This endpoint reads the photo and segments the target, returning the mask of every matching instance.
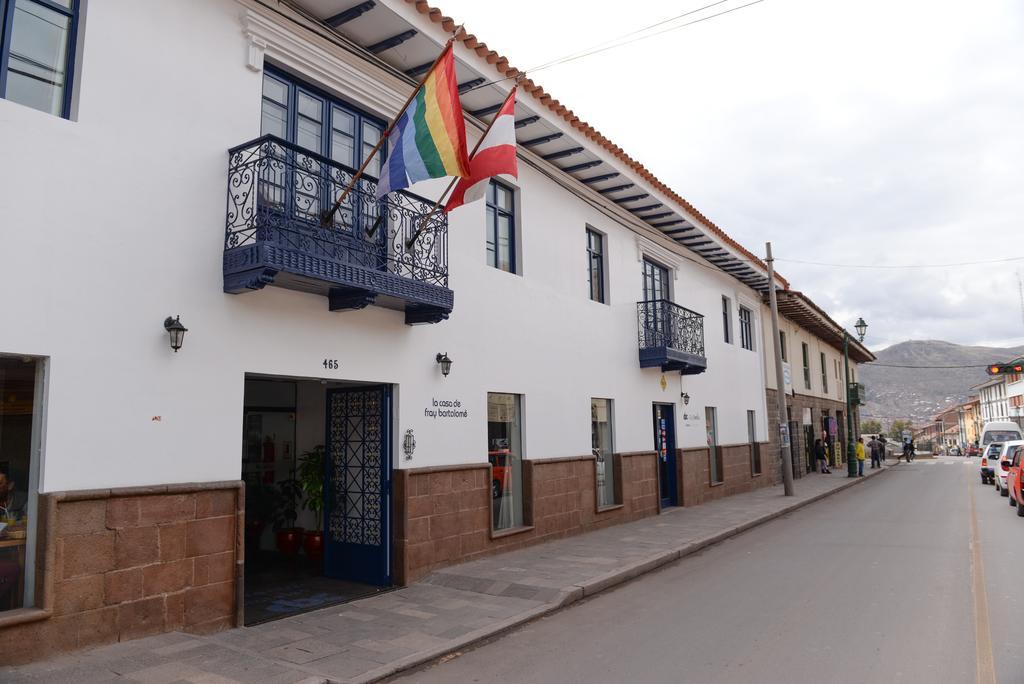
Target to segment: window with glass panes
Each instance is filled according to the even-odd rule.
[[[588,278],[589,292],[590,299],[596,302],[605,303],[604,266],[604,236],[591,229],[587,229]]]
[[[748,438],[750,446],[751,464],[751,469],[752,475],[760,475],[762,472],[762,466],[760,448],[760,444],[756,438],[756,412],[753,410],[746,410],[748,433]]]
[[[733,341],[732,333],[731,306],[731,302],[728,297],[722,296],[722,310],[723,324],[724,342],[731,344]]]
[[[599,508],[621,504],[621,497],[618,493],[617,470],[618,460],[613,447],[612,408],[612,399],[591,398],[592,452],[595,458],[595,467],[597,491],[597,501]]]
[[[343,173],[332,170],[309,157],[308,163],[299,154],[290,167],[296,178],[287,178],[271,169],[261,177],[261,198],[278,203],[289,202],[294,210],[312,220],[319,220],[320,212],[328,207],[340,194],[351,177],[351,172],[360,166],[379,141],[383,131],[383,123],[340,101],[274,70],[268,69],[264,72],[260,135],[272,135],[336,162],[351,171]],[[376,208],[363,206],[350,198],[335,215],[335,224],[340,228],[373,221]],[[367,177],[375,178],[379,175],[384,153],[382,149],[369,163],[364,173]]]
[[[822,389],[823,393],[828,393],[828,382],[827,371],[826,358],[825,353],[821,352],[820,355],[821,375],[822,383]]]
[[[509,187],[492,179],[489,185],[486,198],[487,226],[486,244],[488,265],[507,272],[516,273],[515,250],[516,244],[515,227],[514,191]]]
[[[278,72],[267,69],[264,74],[261,129],[261,135],[274,135],[352,168],[359,167],[379,141],[383,128],[383,123],[347,104],[329,97]],[[383,157],[378,153],[364,172],[374,178],[378,177]]]
[[[811,389],[811,377],[809,355],[809,348],[807,343],[801,343],[803,368],[803,375],[805,388],[809,390]]]
[[[747,350],[753,350],[752,312],[742,305],[739,309],[739,313],[741,340],[741,346]]]
[[[0,97],[13,101],[38,110],[66,118],[70,115],[70,109],[79,9],[79,0],[0,0]]]

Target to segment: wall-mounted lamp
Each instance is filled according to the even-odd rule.
[[[682,392],[681,395],[684,405],[688,405],[690,398],[689,394],[685,392]]]
[[[436,361],[441,367],[442,376],[447,377],[450,372],[452,364],[452,360],[448,357],[447,353],[438,353],[436,356]]]
[[[169,335],[170,346],[175,353],[182,347],[184,335],[188,329],[184,327],[180,321],[180,316],[171,317],[169,315],[164,322],[164,327]]]

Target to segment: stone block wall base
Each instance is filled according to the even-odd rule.
[[[240,624],[239,586],[242,574],[244,497],[241,481],[98,490],[40,494],[40,521],[38,535],[36,608],[0,614],[0,663],[18,664],[64,652],[176,630],[205,633]]]
[[[687,507],[773,485],[778,481],[774,474],[778,471],[777,458],[772,458],[769,443],[760,443],[761,470],[759,475],[753,472],[753,444],[728,445],[720,447],[722,456],[721,482],[712,484],[711,451],[708,447],[681,449],[677,451],[677,463],[681,465],[677,470],[678,490],[681,494],[681,504]]]
[[[397,584],[408,584],[441,567],[553,539],[657,514],[659,510],[656,454],[652,452],[619,454],[620,505],[604,509],[597,507],[595,459],[591,456],[523,461],[524,529],[511,534],[494,534],[491,528],[491,467],[486,463],[446,467],[396,470],[394,475],[395,565],[393,572]]]

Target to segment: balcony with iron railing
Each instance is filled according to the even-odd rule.
[[[377,179],[363,175],[334,214],[329,210],[352,180],[356,170],[273,136],[265,136],[229,150],[227,213],[223,260],[224,292],[236,294],[270,285],[327,296],[330,311],[358,309],[371,304],[405,311],[406,324],[431,323],[447,319],[452,310],[454,295],[448,287],[447,242],[447,217],[439,211],[426,218],[434,203],[405,191],[393,192],[378,200],[375,196]]]
[[[705,357],[703,316],[667,300],[661,299],[637,302],[639,337],[639,360],[641,368],[660,367],[662,371],[678,371],[682,374],[698,374],[707,370],[707,361]]]

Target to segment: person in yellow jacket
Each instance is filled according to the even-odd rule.
[[[864,476],[865,448],[863,437],[860,437],[855,445],[855,450],[858,468],[858,476]]]

